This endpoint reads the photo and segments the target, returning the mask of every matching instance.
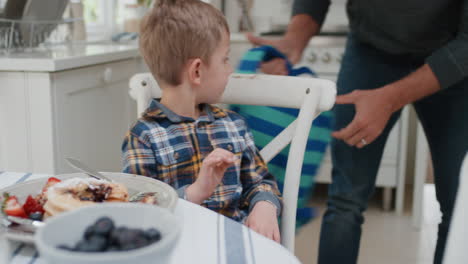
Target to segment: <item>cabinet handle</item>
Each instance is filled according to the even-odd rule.
[[[104,70],[103,77],[104,82],[109,83],[111,82],[112,78],[112,76],[113,72],[111,68],[107,68]]]

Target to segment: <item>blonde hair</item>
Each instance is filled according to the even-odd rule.
[[[190,59],[199,58],[208,65],[212,54],[221,41],[223,34],[229,34],[229,30],[228,25],[222,13],[211,5],[198,0],[158,0],[153,8],[144,18],[141,24],[140,33],[140,50],[145,61],[153,75],[158,81],[162,81],[170,85],[179,85],[181,82],[181,76],[183,68]]]

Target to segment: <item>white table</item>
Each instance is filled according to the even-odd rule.
[[[297,258],[281,245],[258,234],[243,225],[203,207],[179,199],[176,209],[175,214],[182,222],[183,230],[173,256],[172,263],[182,264],[184,263],[225,264],[289,263],[300,263]],[[25,263],[34,264],[46,263],[38,254],[34,246],[13,242],[7,242],[0,240],[0,263],[9,263],[13,264]],[[13,184],[41,177],[46,177],[50,175],[23,173],[0,172],[0,189]],[[3,243],[10,243],[10,251],[6,247]]]

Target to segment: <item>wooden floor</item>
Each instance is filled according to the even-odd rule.
[[[412,226],[410,208],[411,201],[407,201],[405,212],[401,217],[392,212],[384,212],[378,199],[374,199],[371,203],[368,210],[365,214],[365,220],[361,242],[361,246],[358,263],[363,264],[426,264],[432,263],[436,239],[437,231],[437,226],[440,220],[439,206],[436,200],[434,186],[431,184],[426,184],[424,191],[424,218],[421,230],[417,230]],[[304,264],[311,264],[316,263],[321,220],[323,214],[325,209],[325,203],[326,193],[323,191],[315,196],[311,204],[319,210],[320,216],[301,229],[296,237],[296,249],[295,253]],[[410,194],[405,197],[412,197]]]

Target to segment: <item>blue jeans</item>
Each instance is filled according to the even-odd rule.
[[[333,165],[332,174],[332,183],[329,187],[328,207],[323,219],[321,230],[318,263],[323,264],[357,263],[361,233],[361,226],[364,221],[363,213],[374,190],[377,173],[388,134],[400,115],[399,111],[392,116],[382,134],[372,143],[361,149],[349,146],[343,141],[333,140],[331,144]],[[429,142],[434,169],[436,192],[443,216],[439,228],[434,263],[441,263],[451,216],[459,180],[459,174],[462,161],[468,149],[468,78],[465,79],[453,86],[414,103],[418,117],[422,124]],[[391,55],[359,42],[350,35],[337,82],[338,94],[346,94],[358,89],[365,90],[378,88],[402,78],[424,64],[424,60],[407,56],[399,56]],[[335,121],[334,130],[338,130],[348,125],[355,115],[354,105],[338,105],[334,107]]]

